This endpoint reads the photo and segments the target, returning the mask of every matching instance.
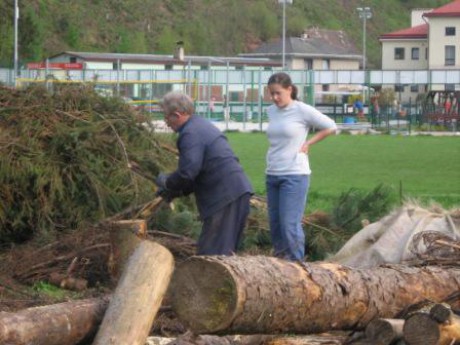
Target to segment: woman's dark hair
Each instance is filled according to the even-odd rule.
[[[298,93],[297,87],[293,84],[291,79],[289,75],[287,73],[281,72],[280,73],[276,73],[271,76],[268,81],[268,85],[275,84],[280,84],[282,88],[286,89],[289,87],[293,88],[292,89],[291,95],[291,99],[296,100],[297,100],[297,91]]]

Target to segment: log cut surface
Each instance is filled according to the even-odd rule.
[[[221,332],[247,334],[299,333],[310,334],[338,330],[362,329],[374,318],[393,318],[407,306],[423,300],[441,301],[451,294],[460,289],[460,268],[422,267],[410,267],[397,265],[365,269],[355,269],[331,263],[293,263],[271,257],[260,256],[242,257],[204,257],[191,257],[177,268],[171,285],[173,309],[184,324],[197,333],[217,333]]]

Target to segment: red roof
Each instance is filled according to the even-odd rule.
[[[392,38],[401,39],[414,39],[418,38],[422,39],[428,37],[428,24],[423,24],[409,28],[404,29],[381,35],[379,39],[394,39]],[[458,1],[460,4],[460,0]]]
[[[460,0],[456,0],[452,2],[438,8],[430,12],[424,14],[423,16],[428,18],[433,17],[460,17]]]

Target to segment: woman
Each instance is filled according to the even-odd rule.
[[[273,103],[268,109],[269,123],[267,133],[270,144],[267,156],[266,181],[271,236],[274,247],[275,256],[290,260],[303,260],[305,252],[305,237],[301,223],[305,208],[309,186],[310,169],[308,159],[308,154],[311,146],[322,140],[336,131],[336,125],[334,121],[311,106],[297,100],[297,89],[287,73],[276,73],[269,78],[268,87]],[[313,127],[319,131],[307,141],[308,130]]]

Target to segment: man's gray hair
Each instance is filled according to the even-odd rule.
[[[194,111],[194,104],[192,99],[187,95],[181,92],[173,91],[166,94],[161,101],[160,105],[165,115],[166,114],[171,114],[177,112],[184,114],[193,115]]]

